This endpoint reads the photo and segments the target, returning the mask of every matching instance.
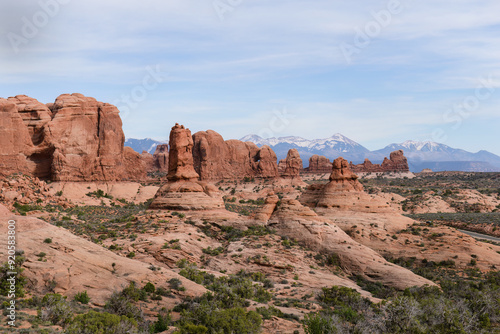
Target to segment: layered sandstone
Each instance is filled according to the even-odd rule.
[[[338,260],[341,267],[345,272],[360,275],[370,280],[400,289],[404,289],[412,286],[435,285],[430,281],[417,275],[408,270],[387,262],[381,255],[369,248],[355,241],[331,221],[319,216],[309,208],[302,205],[296,199],[284,198],[278,203],[276,196],[271,196],[266,203],[266,212],[261,212],[258,218],[274,229],[277,234],[295,240],[309,249],[330,256],[335,256]]]
[[[28,173],[33,171],[27,159],[33,153],[34,148],[28,128],[24,125],[22,116],[18,113],[16,104],[5,99],[0,99],[0,175],[4,176],[18,172],[23,173]]]
[[[3,176],[19,172],[45,179],[56,181],[112,181],[132,177],[139,180],[145,177],[145,170],[137,167],[135,158],[127,157],[124,151],[124,136],[118,109],[114,106],[80,94],[62,94],[53,103],[46,105],[24,95],[20,95],[6,100],[0,98],[1,122],[0,142],[2,140],[0,159]],[[132,165],[127,164],[127,161],[134,161]]]
[[[309,166],[305,169],[307,172],[314,173],[330,173],[332,169],[332,164],[329,159],[323,156],[315,155],[314,155],[309,158]]]
[[[340,157],[334,160],[329,183],[325,185],[321,184],[313,184],[304,191],[300,198],[300,202],[307,206],[317,208],[317,210],[338,211],[375,212],[377,213],[393,211],[385,201],[373,197],[365,193],[361,184],[358,180],[358,176],[351,170],[348,161]]]
[[[193,136],[194,144],[193,150],[194,168],[200,176],[201,180],[235,180],[247,177],[276,178],[279,175],[276,155],[269,146],[264,146],[260,148],[253,143],[236,140],[230,140],[224,141],[221,135],[214,131],[209,130],[195,133]]]
[[[281,177],[286,178],[298,178],[300,173],[303,168],[303,165],[302,160],[299,153],[296,149],[290,149],[287,154],[287,156],[284,162],[284,168],[282,174],[281,172]]]
[[[350,166],[353,171],[357,173],[367,173],[374,172],[378,173],[391,172],[409,172],[409,167],[407,159],[404,155],[403,150],[399,150],[391,153],[389,160],[386,156],[381,164],[373,164],[369,159],[365,159],[364,163],[356,165],[354,165],[351,161]]]
[[[169,143],[170,147],[169,154],[169,169],[167,177],[169,182],[160,188],[156,195],[150,207],[152,209],[183,210],[207,210],[220,209],[224,208],[224,203],[221,194],[215,186],[206,182],[198,181],[199,176],[194,169],[193,162],[193,141],[190,130],[181,125],[177,124],[171,130]]]
[[[168,149],[168,144],[161,144],[157,146],[155,151],[153,155],[154,163],[156,169],[161,172],[168,172],[169,166],[169,162],[168,158],[169,154]]]

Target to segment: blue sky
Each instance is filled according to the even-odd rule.
[[[52,102],[59,94],[78,92],[116,105],[121,109],[126,137],[166,139],[172,125],[178,121],[194,131],[213,129],[227,138],[239,138],[250,133],[271,136],[297,135],[307,138],[325,138],[340,132],[370,149],[379,149],[391,143],[409,140],[431,140],[475,152],[484,149],[500,155],[499,134],[500,114],[500,2],[492,0],[453,0],[417,1],[413,0],[361,1],[235,0],[119,0],[42,0],[4,1],[0,6],[0,97],[27,94],[45,103]]]

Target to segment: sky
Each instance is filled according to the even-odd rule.
[[[80,93],[117,106],[120,110],[126,137],[165,140],[175,122],[183,124],[194,132],[211,129],[230,139],[255,134],[265,137],[299,136],[310,139],[325,138],[339,132],[372,150],[408,140],[433,141],[474,152],[484,149],[500,155],[500,2],[496,0],[436,0],[432,1],[398,0],[375,1],[305,0],[134,0],[24,0],[20,1],[1,1],[0,10],[0,98],[24,94],[47,104],[63,93]]]

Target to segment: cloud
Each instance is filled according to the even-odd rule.
[[[285,107],[298,116],[283,133],[312,137],[341,132],[368,143],[376,143],[404,137],[426,137],[435,127],[445,125],[442,115],[448,107],[472,93],[482,78],[492,75],[498,84],[500,80],[500,38],[498,34],[500,2],[492,0],[438,0],[430,2],[403,0],[403,11],[391,17],[390,23],[347,63],[339,48],[342,43],[354,44],[357,31],[374,21],[373,13],[388,9],[388,1],[359,1],[353,2],[322,0],[310,2],[295,0],[243,1],[221,19],[210,0],[149,0],[67,1],[40,31],[15,53],[7,37],[8,33],[22,34],[23,24],[44,8],[40,5],[62,0],[4,2],[0,11],[0,83],[1,95],[23,93],[23,87],[38,96],[79,91],[97,94],[100,99],[111,101],[128,92],[142,80],[146,66],[160,65],[169,76],[135,112],[142,115],[140,121],[134,114],[124,120],[125,130],[137,136],[148,136],[151,131],[160,134],[177,118],[193,124],[188,126],[202,130],[210,127],[234,138],[268,128],[275,108]],[[489,122],[496,118],[495,99],[483,102],[473,120]]]

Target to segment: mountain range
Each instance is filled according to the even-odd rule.
[[[411,171],[419,172],[423,169],[428,168],[434,171],[464,171],[487,172],[500,171],[500,157],[494,154],[484,150],[474,153],[433,142],[421,142],[408,140],[402,143],[393,143],[379,150],[371,151],[353,140],[339,133],[327,138],[309,140],[301,137],[293,136],[266,139],[254,134],[243,137],[239,140],[252,142],[259,146],[268,145],[273,149],[279,160],[286,158],[288,150],[294,148],[298,150],[306,168],[308,160],[311,156],[316,154],[325,156],[332,160],[337,157],[341,156],[354,163],[362,163],[367,157],[374,163],[381,163],[384,158],[389,156],[392,151],[402,149],[408,159]],[[127,139],[124,145],[131,147],[138,152],[147,151],[153,154],[157,145],[164,143],[147,138],[148,139]]]

